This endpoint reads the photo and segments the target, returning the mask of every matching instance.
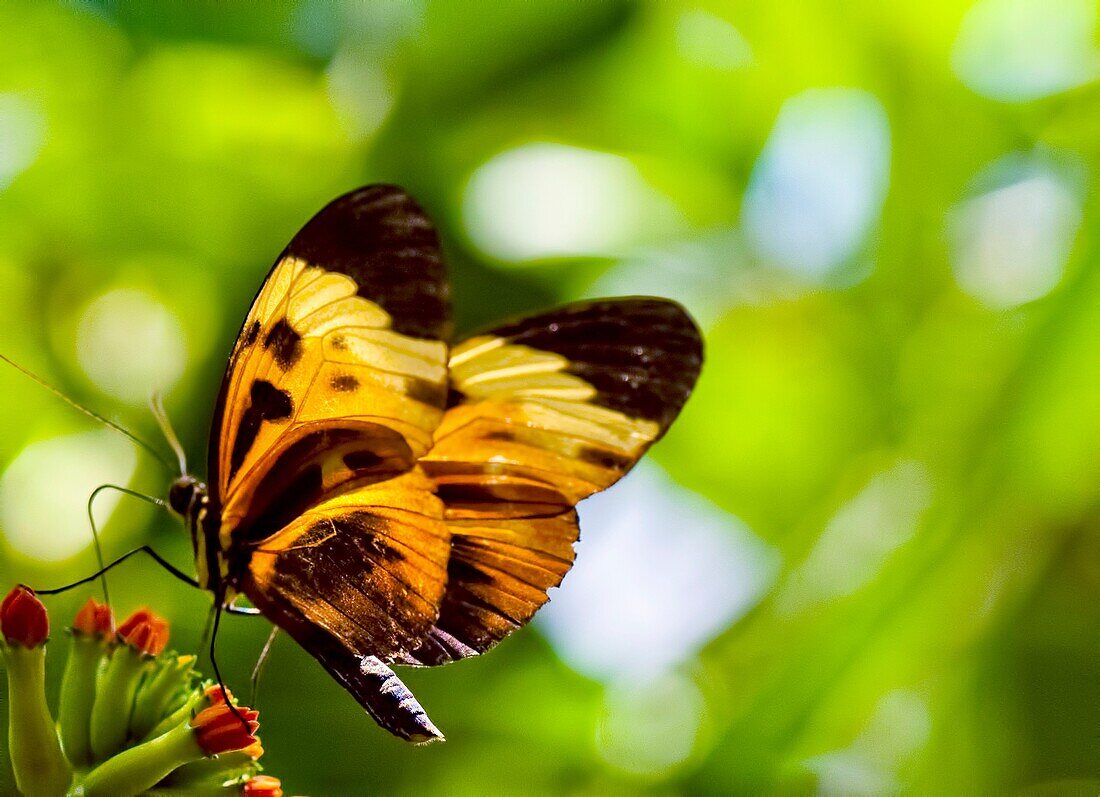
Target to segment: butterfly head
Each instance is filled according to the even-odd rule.
[[[170,487],[168,494],[168,504],[171,510],[188,522],[190,526],[195,526],[195,521],[199,519],[199,514],[206,504],[207,494],[207,486],[191,475],[185,474],[175,480]]]

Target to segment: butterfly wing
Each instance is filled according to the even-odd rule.
[[[406,664],[435,665],[481,653],[522,625],[547,601],[547,590],[558,585],[573,563],[573,545],[578,536],[576,502],[615,483],[669,427],[693,389],[702,361],[702,339],[692,320],[680,306],[666,300],[635,298],[579,303],[512,323],[467,340],[451,349],[451,404],[420,467],[434,480],[452,538],[447,583],[438,621],[418,649],[401,659]]]
[[[442,521],[443,505],[433,494],[431,481],[417,468],[402,475],[330,496],[271,537],[251,543],[249,563],[239,586],[261,613],[285,630],[364,706],[381,726],[403,738],[416,742],[442,738],[421,707],[384,662],[417,646],[435,622],[444,591],[450,532]]]
[[[450,323],[446,275],[435,230],[422,210],[400,188],[371,185],[335,200],[308,222],[280,256],[251,307],[230,360],[215,410],[209,476],[220,520],[220,549],[229,550],[235,538],[260,539],[283,527],[327,494],[352,483],[381,479],[409,470],[428,449],[446,403],[446,340]]]
[[[210,463],[211,504],[198,545],[200,577],[220,595],[220,575],[312,654],[385,727],[414,742],[439,736],[423,711],[384,663],[416,646],[436,620],[446,577],[449,535],[433,485],[414,464],[430,447],[433,431],[442,416],[447,390],[446,356],[449,315],[446,280],[437,237],[425,214],[401,189],[374,185],[341,197],[322,210],[297,234],[275,264],[253,304],[231,356],[215,412]]]

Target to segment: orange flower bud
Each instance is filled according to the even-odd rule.
[[[261,740],[257,739],[257,741],[252,745],[244,749],[242,752],[246,754],[255,761],[259,759],[264,755],[264,751]]]
[[[73,631],[86,636],[97,636],[107,640],[114,634],[114,619],[109,605],[99,603],[93,598],[89,598],[78,612],[73,623]]]
[[[190,723],[197,733],[197,739],[200,746],[208,755],[215,755],[249,748],[259,740],[254,735],[259,726],[258,712],[244,707],[238,707],[236,715],[230,706],[222,703],[205,709],[197,714]]]
[[[163,650],[167,643],[169,635],[168,623],[147,609],[143,608],[137,610],[120,625],[117,632],[119,637],[127,644],[144,653],[155,656]]]
[[[218,684],[212,684],[204,689],[204,695],[211,706],[226,704],[225,695],[228,695],[230,701],[236,703],[232,691],[226,687],[223,694],[223,688]]]
[[[8,643],[22,645],[29,648],[34,648],[44,643],[49,633],[48,619],[45,607],[37,597],[32,589],[23,585],[18,585],[8,594],[0,605],[0,629]]]
[[[243,789],[243,794],[246,797],[282,797],[283,793],[280,780],[274,777],[263,775],[258,775],[251,778],[245,782]]]
[[[283,793],[280,780],[274,777],[263,775],[258,775],[251,778],[244,784],[243,793],[246,797],[282,797]]]

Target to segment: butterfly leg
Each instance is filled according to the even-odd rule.
[[[58,588],[37,590],[38,594],[49,595],[59,594],[95,580],[105,573],[138,553],[145,553],[164,569],[176,578],[193,587],[199,588],[197,580],[181,571],[167,561],[149,546],[145,545],[130,551],[107,565],[99,571],[79,580]]]
[[[258,608],[246,606],[241,606],[237,605],[237,601],[241,596],[237,595],[225,605],[225,611],[230,614],[241,616],[257,616],[263,614]]]
[[[225,600],[224,589],[220,589],[215,593],[213,622],[208,651],[211,664],[216,680],[226,704],[235,717],[241,722],[247,733],[251,733],[251,729],[246,719],[241,714],[231,698],[222,676],[216,658],[216,641]]]
[[[257,700],[259,682],[261,678],[273,644],[280,631],[279,626],[273,626],[272,630],[265,643],[251,673],[251,684],[250,705],[255,707]]]

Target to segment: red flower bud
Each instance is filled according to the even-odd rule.
[[[280,780],[271,776],[261,775],[251,777],[244,785],[243,792],[244,797],[282,797],[283,793]]]
[[[249,748],[259,740],[254,735],[258,727],[258,712],[244,707],[237,708],[236,712],[228,705],[222,703],[205,709],[192,718],[190,725],[196,730],[199,745],[210,756]]]
[[[106,639],[110,639],[114,631],[114,619],[109,605],[99,603],[93,598],[89,598],[76,615],[73,625],[73,631],[86,636],[96,636]]]
[[[8,643],[22,645],[29,648],[34,648],[44,643],[49,633],[48,619],[45,607],[37,597],[32,589],[23,585],[17,585],[6,597],[0,605],[0,629]]]
[[[144,653],[155,656],[162,652],[167,643],[169,634],[168,623],[147,609],[143,608],[137,610],[120,625],[117,632],[119,637],[127,644]]]

